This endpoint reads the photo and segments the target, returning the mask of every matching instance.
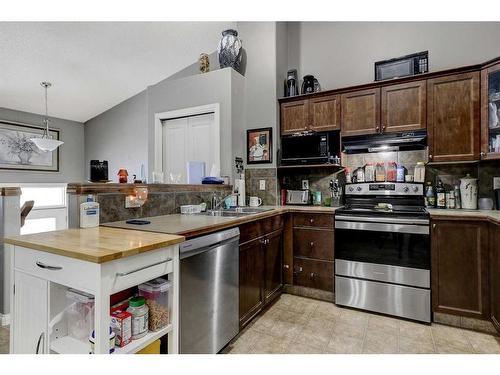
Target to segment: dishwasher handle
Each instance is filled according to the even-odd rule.
[[[190,250],[185,250],[180,253],[180,260],[185,259],[202,253],[207,252],[212,250],[234,242],[238,243],[239,239],[239,237],[235,237],[231,239],[226,241],[222,241],[208,246],[197,248]]]

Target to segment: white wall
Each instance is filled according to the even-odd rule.
[[[61,130],[60,136],[64,143],[60,148],[60,172],[43,172],[21,171],[14,171],[0,170],[0,183],[17,183],[26,182],[30,183],[39,182],[80,182],[84,180],[84,127],[82,123],[61,119],[51,117],[50,127],[56,128]],[[42,122],[42,115],[3,108],[0,108],[0,119],[8,121],[18,122],[40,126]]]
[[[484,62],[500,55],[500,45],[497,40],[500,33],[500,22],[302,22],[289,24],[289,42],[288,46],[289,68],[299,68],[300,79],[307,74],[312,74],[318,78],[323,89],[330,89],[372,82],[374,78],[374,62],[411,53],[429,50],[430,71],[436,71]]]
[[[121,168],[127,169],[131,180],[133,173],[140,177],[141,163],[146,167],[145,173],[147,177],[148,148],[147,139],[148,132],[147,101],[147,93],[145,89],[140,93],[119,104],[85,123],[85,163],[86,167],[85,176],[89,178],[89,170],[90,160],[108,160],[109,179],[118,182],[117,172]]]

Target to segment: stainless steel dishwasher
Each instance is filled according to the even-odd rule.
[[[221,350],[230,340],[238,334],[239,328],[239,228],[235,228],[223,231],[189,240],[180,245],[180,354],[214,354]]]

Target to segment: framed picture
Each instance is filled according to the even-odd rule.
[[[0,169],[7,170],[15,170],[36,171],[59,172],[59,148],[51,152],[41,151],[30,139],[36,137],[41,137],[44,131],[43,127],[39,127],[25,124],[0,120]],[[60,130],[50,129],[49,131],[51,138],[60,140]]]
[[[267,127],[263,128],[253,129],[247,130],[247,164],[259,164],[272,163],[272,127]]]

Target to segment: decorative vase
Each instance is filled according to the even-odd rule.
[[[240,69],[242,58],[242,45],[241,41],[238,37],[237,30],[229,29],[222,32],[222,37],[220,41],[217,49],[219,62],[221,68],[231,67],[240,73]]]

